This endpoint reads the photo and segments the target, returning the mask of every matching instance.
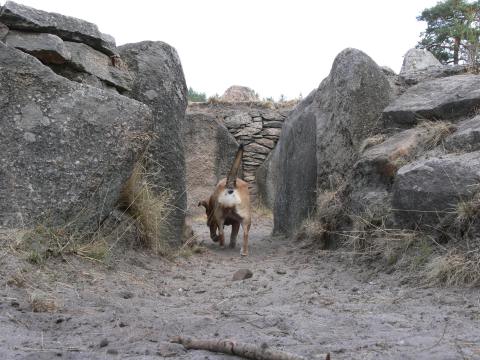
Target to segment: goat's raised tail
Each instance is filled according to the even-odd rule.
[[[243,157],[244,145],[240,144],[234,161],[230,170],[227,177],[226,186],[228,188],[232,188],[236,186],[236,180],[241,163],[242,157]]]

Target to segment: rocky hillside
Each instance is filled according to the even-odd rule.
[[[186,86],[180,61],[174,48],[162,42],[144,42],[116,47],[114,38],[100,32],[96,25],[79,19],[41,11],[9,1],[0,10],[0,137],[0,226],[6,228],[31,228],[37,226],[69,227],[74,232],[93,233],[111,216],[119,203],[121,193],[135,166],[142,168],[144,176],[135,188],[146,182],[154,196],[168,193],[169,199],[164,231],[173,243],[180,242],[186,206],[184,149],[180,129],[184,120],[186,105]]]
[[[358,249],[371,248],[374,237],[382,229],[384,237],[397,235],[401,232],[418,232],[418,237],[425,236],[434,241],[455,244],[451,251],[444,256],[452,256],[452,250],[465,249],[478,255],[477,231],[479,214],[480,156],[478,141],[480,93],[480,76],[469,72],[465,66],[443,66],[427,51],[413,49],[406,54],[403,67],[399,75],[379,66],[365,54],[355,49],[346,49],[336,57],[329,76],[286,119],[278,145],[267,163],[263,167],[263,185],[274,195],[274,232],[292,235],[305,228],[307,222],[316,222],[318,238],[330,241],[330,246],[337,246],[346,242]]]

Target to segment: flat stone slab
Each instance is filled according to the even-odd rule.
[[[66,41],[65,45],[71,56],[70,65],[79,70],[95,76],[106,83],[115,87],[122,91],[127,91],[131,90],[132,84],[132,78],[130,74],[127,70],[121,69],[114,66],[110,57],[94,49],[87,45],[79,43]]]
[[[9,27],[10,29],[37,32],[41,32],[54,34],[65,40],[84,43],[108,55],[115,55],[117,52],[114,37],[100,32],[95,24],[72,17],[66,16],[60,14],[38,10],[12,1],[7,1],[0,11],[0,21]]]
[[[238,128],[244,125],[246,125],[252,122],[252,120],[251,116],[247,113],[239,113],[224,119],[224,123],[227,128]]]
[[[472,112],[476,107],[480,105],[480,76],[468,74],[470,75],[458,75],[445,78],[430,80],[423,82],[408,89],[404,94],[397,98],[383,110],[382,119],[385,126],[390,128],[395,127],[406,128],[414,126],[422,119],[435,120],[445,119],[447,120],[465,116]]]
[[[424,149],[425,143],[429,137],[429,131],[425,128],[418,127],[406,130],[392,136],[381,143],[371,147],[364,151],[354,167],[357,177],[368,179],[369,184],[379,182],[383,184],[389,184],[395,176],[398,168],[413,160],[415,155]]]
[[[62,64],[71,59],[71,54],[67,49],[62,39],[55,35],[51,34],[42,33],[22,32],[13,30],[9,32],[5,39],[5,44],[23,51],[34,56],[46,64]]]
[[[402,226],[413,228],[418,227],[432,229],[436,228],[444,217],[454,212],[459,201],[467,201],[479,188],[480,164],[480,151],[458,155],[451,154],[440,157],[418,160],[399,169],[392,190],[393,194],[392,205],[396,221]]]
[[[476,151],[480,150],[480,115],[474,116],[474,118],[463,121],[456,124],[456,131],[445,139],[444,144],[446,150],[451,151],[468,151],[466,152]]]

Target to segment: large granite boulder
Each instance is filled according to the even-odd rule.
[[[359,156],[359,151],[364,140],[375,132],[380,115],[391,99],[392,91],[388,81],[381,68],[366,54],[356,49],[346,49],[337,56],[334,62],[329,76],[322,84],[317,95],[318,108],[317,115],[317,169],[318,191],[334,191],[339,186],[350,176],[352,168]]]
[[[255,91],[247,87],[243,86],[234,85],[234,86],[229,87],[221,97],[220,100],[227,102],[242,102],[255,101],[259,101],[259,98]]]
[[[65,16],[60,14],[47,12],[39,10],[23,5],[11,1],[7,1],[4,6],[0,8],[0,22],[6,25],[12,30],[17,30],[46,33],[54,34],[65,40],[84,43],[108,55],[114,55],[117,53],[114,38],[109,35],[101,33],[96,25],[92,23],[72,17]]]
[[[150,182],[156,186],[156,192],[168,190],[173,198],[172,210],[166,221],[172,245],[177,245],[181,242],[182,228],[184,223],[186,207],[186,195],[184,146],[181,133],[185,119],[185,111],[187,104],[187,89],[180,60],[175,49],[162,42],[145,41],[138,43],[124,45],[119,48],[120,55],[127,65],[133,77],[132,90],[125,94],[146,104],[152,109],[154,117],[154,128],[155,138],[150,144],[146,157],[146,167]]]
[[[139,155],[145,148],[152,125],[152,114],[146,105],[123,96],[109,94],[99,89],[75,83],[57,75],[34,57],[0,43],[0,227],[30,227],[39,224],[47,226],[70,226],[85,232],[94,231],[113,209],[118,199],[122,186],[128,178]]]
[[[415,229],[419,227],[423,229],[431,230],[436,229],[445,217],[455,212],[459,201],[467,201],[479,190],[480,168],[480,151],[458,155],[450,154],[444,156],[418,160],[399,169],[392,190],[393,197],[392,205],[397,223],[402,226]]]
[[[425,49],[418,49],[414,48],[409,50],[404,56],[402,67],[400,71],[400,75],[402,75],[414,71],[425,70],[433,67],[440,68],[444,66],[435,57],[432,53]]]
[[[409,50],[405,55],[402,67],[397,81],[401,84],[409,86],[417,84],[422,81],[462,74],[468,71],[468,66],[464,65],[444,65],[439,62],[432,53],[425,49],[414,49]]]
[[[318,104],[314,101],[316,93],[314,91],[296,107],[285,121],[280,138],[275,151],[278,151],[278,177],[275,184],[274,217],[274,234],[292,234],[301,224],[304,219],[315,210],[316,198],[317,163],[316,158],[316,120],[318,108]]]
[[[218,122],[213,115],[202,112],[187,112],[185,124],[184,128],[182,132],[185,145],[186,171],[187,193],[189,214],[193,215],[206,213],[204,209],[197,206],[199,201],[208,199],[212,193],[218,181],[225,177],[230,169],[236,154],[238,148],[238,144],[234,137],[229,133],[227,128]]]
[[[443,78],[425,81],[409,88],[404,94],[397,98],[384,109],[382,116],[385,127],[407,128],[416,125],[420,120],[427,119],[432,120],[445,119],[449,120],[470,114],[480,105],[480,76],[469,74],[467,75],[459,75]]]

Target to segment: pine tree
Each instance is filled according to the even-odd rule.
[[[480,0],[469,2],[465,0],[445,0],[430,8],[425,9],[416,20],[427,22],[427,29],[421,34],[422,38],[417,47],[426,49],[433,53],[443,64],[452,64],[467,63],[473,65],[478,64],[479,52],[480,20]]]
[[[205,102],[206,100],[206,95],[205,93],[197,92],[191,87],[189,87],[188,92],[188,101],[195,102]]]

